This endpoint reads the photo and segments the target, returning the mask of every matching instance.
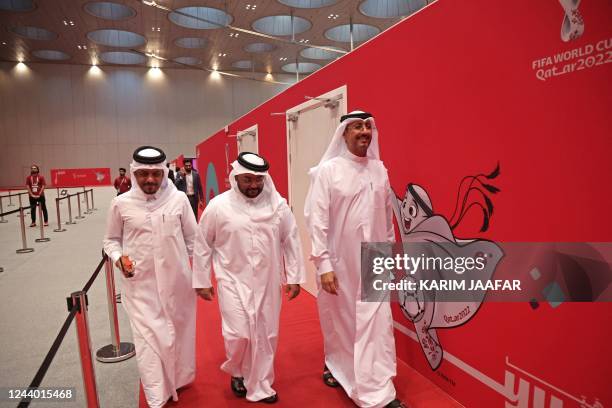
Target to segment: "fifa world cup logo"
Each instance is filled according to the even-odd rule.
[[[560,3],[565,13],[561,27],[561,38],[565,43],[581,37],[584,31],[584,22],[582,16],[578,10],[581,0],[559,0]]]

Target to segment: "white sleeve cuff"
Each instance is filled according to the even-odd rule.
[[[318,273],[319,276],[326,273],[333,271],[333,267],[331,263],[330,259],[323,259],[319,264],[317,269]]]
[[[123,254],[119,251],[115,251],[111,252],[110,256],[113,261],[113,263],[117,262],[121,257],[122,255]]]

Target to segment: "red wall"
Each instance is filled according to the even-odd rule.
[[[468,218],[456,232],[459,237],[481,237],[499,241],[612,241],[612,192],[610,188],[612,171],[612,115],[612,3],[605,0],[584,0],[579,9],[584,19],[585,33],[575,41],[563,42],[559,34],[564,12],[558,0],[472,0],[468,1],[440,0],[230,124],[228,134],[258,124],[260,153],[272,162],[271,174],[280,193],[287,196],[286,121],[269,113],[283,112],[303,102],[305,95],[315,96],[347,84],[349,110],[363,109],[374,113],[380,134],[381,153],[395,191],[402,192],[410,181],[426,187],[437,213],[450,216],[454,208],[458,184],[463,176],[490,172],[499,161],[501,172],[490,230],[478,234],[481,218]],[[398,356],[415,367],[465,406],[502,406],[504,400],[521,407],[538,406],[533,397],[536,388],[546,391],[545,406],[552,406],[550,395],[562,401],[564,407],[580,405],[575,400],[583,395],[590,407],[598,398],[603,406],[612,405],[610,345],[612,308],[609,303],[565,303],[555,308],[543,303],[535,311],[526,303],[485,303],[474,318],[461,327],[438,331],[447,358],[435,372],[430,369],[417,342],[396,330]],[[231,162],[236,156],[236,141],[222,130],[197,146],[199,166],[204,182],[208,162],[214,163],[222,192],[225,188],[225,147],[228,143]],[[576,49],[574,71],[542,80],[536,77],[539,59]],[[579,51],[598,44],[608,46],[589,67],[581,65]],[[397,322],[414,331],[413,325],[398,315]],[[548,70],[555,64],[560,74],[564,62],[541,67]],[[518,398],[519,382],[525,394]]]

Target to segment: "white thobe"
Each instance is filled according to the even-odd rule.
[[[325,361],[328,368],[353,401],[360,407],[382,407],[395,399],[395,390],[392,380],[396,373],[396,359],[391,310],[389,302],[361,302],[361,242],[394,242],[394,231],[392,221],[393,214],[387,170],[380,160],[357,156],[347,152],[321,164],[311,186],[309,212],[306,216],[312,242],[312,259],[315,263],[318,275],[334,271],[338,281],[338,296],[329,294],[320,287],[317,298],[325,349]]]
[[[195,337],[196,295],[192,287],[192,274],[189,261],[197,231],[197,224],[186,195],[169,185],[172,191],[156,199],[144,200],[140,191],[134,189],[113,199],[109,210],[106,234],[104,240],[104,250],[115,262],[122,254],[130,257],[136,264],[133,278],[125,278],[122,274],[122,303],[130,320],[136,351],[136,356],[142,384],[147,401],[151,408],[162,407],[171,398],[178,400],[176,390],[192,382],[195,376]]]
[[[246,398],[251,401],[257,401],[273,395],[274,369],[273,365],[277,344],[282,296],[282,283],[300,284],[305,282],[305,271],[298,231],[294,217],[284,199],[272,217],[264,220],[258,219],[261,213],[263,194],[251,200],[233,188],[211,199],[204,211],[199,224],[202,233],[197,236],[194,251],[194,288],[211,288],[211,265],[216,276],[219,305],[222,318],[222,331],[226,352],[226,360],[220,368],[234,377],[243,377],[247,393]]]

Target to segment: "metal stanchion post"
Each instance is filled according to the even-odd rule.
[[[42,204],[39,202],[37,206],[38,208],[38,213],[40,225],[40,238],[36,239],[35,238],[35,242],[46,242],[50,241],[50,238],[45,237],[44,234],[44,225],[42,208]]]
[[[0,215],[0,223],[7,223],[8,221],[9,220],[5,220],[3,215]],[[4,210],[3,212],[2,200],[2,197],[0,197],[0,214],[3,214]]]
[[[89,333],[86,293],[82,291],[71,293],[72,305],[77,304],[79,308],[79,312],[75,315],[77,335],[77,340],[79,348],[85,394],[88,408],[99,407],[99,402],[98,398],[95,374],[91,349],[91,341]]]
[[[19,207],[21,208],[23,207],[22,203],[21,194],[20,192],[18,195],[19,205]]]
[[[8,194],[9,199],[9,203],[8,206],[11,207],[9,206],[14,206],[13,202],[12,204],[12,198],[11,191],[10,189],[8,190],[9,196]]]
[[[83,213],[87,214],[91,214],[92,212],[89,205],[89,197],[87,191],[86,189],[85,191],[85,187],[83,187],[84,189],[83,193],[84,193],[86,205],[86,211]]]
[[[69,221],[65,223],[67,224],[65,225],[75,224],[77,223],[73,221],[72,216],[71,201],[70,194],[68,194],[67,197],[68,203],[68,207]]]
[[[85,218],[81,213],[81,205],[80,196],[82,193],[83,192],[78,192],[76,193],[77,197],[78,211],[78,216],[74,217],[77,219],[81,219]]]
[[[63,228],[62,228],[60,212],[60,207],[59,209],[60,200],[58,196],[55,200],[56,204],[56,208],[57,222],[58,227],[52,231],[57,232],[63,232],[67,230]]]
[[[113,267],[112,260],[108,256],[105,263],[108,309],[110,324],[112,344],[107,345],[99,349],[96,353],[96,357],[98,361],[110,363],[111,362],[117,362],[125,360],[135,355],[135,348],[134,344],[127,342],[121,342],[120,337],[119,326],[117,314],[115,286]]]
[[[24,208],[20,207],[19,215],[20,219],[22,239],[22,248],[17,250],[16,249],[16,253],[27,253],[32,252],[35,250],[32,248],[28,248],[27,245],[25,227],[25,219]]]
[[[93,188],[90,189],[91,195],[91,210],[97,210],[97,208],[95,208],[94,203],[94,199]]]

